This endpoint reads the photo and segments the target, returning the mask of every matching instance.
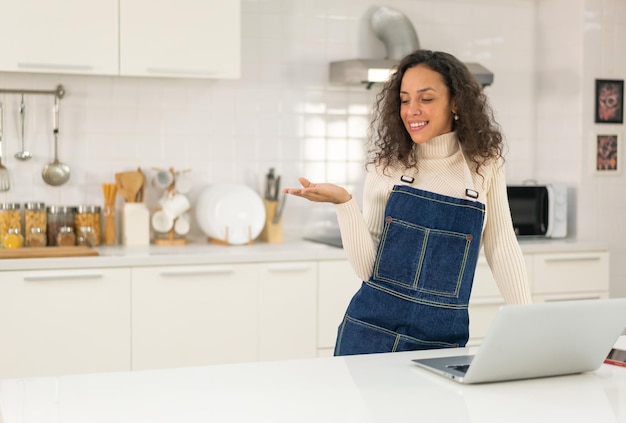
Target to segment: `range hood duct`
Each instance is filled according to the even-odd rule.
[[[420,48],[418,37],[413,25],[403,13],[388,7],[379,7],[370,15],[370,26],[376,35],[384,44],[387,56],[383,59],[355,59],[330,62],[330,83],[340,85],[364,85],[369,89],[373,84],[386,81],[400,60],[408,54]],[[494,77],[493,73],[478,63],[464,63],[478,82],[484,87],[490,85],[493,81]]]

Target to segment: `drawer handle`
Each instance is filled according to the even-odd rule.
[[[171,68],[165,68],[150,67],[146,68],[146,73],[167,74],[186,75],[209,76],[213,76],[217,74],[217,72],[208,70],[179,69]]]
[[[588,256],[584,257],[573,257],[551,258],[545,258],[544,261],[547,262],[555,263],[560,262],[583,261],[598,261],[602,258],[599,256]]]
[[[591,295],[593,296],[576,297],[572,297],[552,298],[547,298],[543,301],[548,302],[555,302],[568,301],[589,300],[595,300],[603,298],[599,295]]]
[[[504,305],[505,303],[502,298],[498,298],[496,299],[470,299],[469,306],[476,305]]]
[[[72,70],[92,70],[93,66],[89,65],[71,64],[64,64],[42,63],[19,63],[16,65],[20,68],[47,69]]]
[[[66,280],[89,279],[103,279],[103,274],[70,274],[68,275],[58,275],[36,276],[26,276],[22,279],[26,282],[53,281],[60,280]]]
[[[219,268],[199,270],[189,270],[173,271],[169,271],[161,272],[160,275],[164,277],[194,276],[213,275],[220,275],[233,273],[233,268],[227,267],[229,268]]]
[[[268,269],[269,272],[303,272],[311,270],[311,265],[293,264],[281,264],[279,265],[271,265]]]

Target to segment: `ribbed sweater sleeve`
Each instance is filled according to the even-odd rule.
[[[399,182],[402,175],[408,175],[416,178],[412,186],[444,195],[462,198],[465,191],[464,174],[465,161],[459,149],[455,134],[451,133],[436,138],[423,145],[419,162],[419,171],[393,166],[384,171],[379,167],[372,166],[368,171],[364,186],[362,212],[355,199],[335,206],[343,244],[349,261],[357,275],[363,280],[368,280],[371,275],[382,230],[386,203],[393,186]],[[506,182],[503,162],[485,164],[481,172],[483,176],[471,173],[475,189],[479,192],[479,201],[486,204],[486,218],[482,240],[485,255],[502,296],[507,303],[527,303],[531,302],[524,259],[513,229],[506,191]]]
[[[503,164],[498,164],[491,167],[492,173],[490,188],[486,191],[487,201],[487,218],[483,234],[483,241],[484,253],[498,287],[506,303],[531,303],[530,290],[527,281],[527,273],[524,258],[514,232],[508,200]]]

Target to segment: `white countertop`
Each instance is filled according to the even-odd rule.
[[[55,423],[222,422],[317,422],[359,423],[405,421],[446,422],[569,422],[626,422],[626,368],[604,364],[595,373],[500,383],[465,386],[413,366],[410,360],[417,357],[460,353],[458,349],[368,355],[172,369],[24,379],[0,380],[0,423]],[[626,349],[626,337],[621,337],[616,346]]]
[[[343,249],[303,240],[294,240],[278,244],[255,242],[251,245],[228,246],[197,242],[182,246],[160,246],[152,245],[145,247],[103,246],[97,248],[100,256],[55,258],[0,259],[0,271],[19,270],[113,267],[192,265],[289,261],[324,260],[338,260],[347,259]],[[607,247],[602,245],[578,242],[574,240],[523,240],[519,242],[524,253],[574,252],[579,251],[606,251]]]

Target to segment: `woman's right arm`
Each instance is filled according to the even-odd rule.
[[[376,251],[382,230],[383,224],[384,210],[389,193],[387,179],[374,170],[367,173],[364,186],[363,201],[363,212],[360,211],[357,202],[354,198],[344,203],[335,205],[344,249],[352,266],[358,277],[365,281],[369,280],[375,261]]]

